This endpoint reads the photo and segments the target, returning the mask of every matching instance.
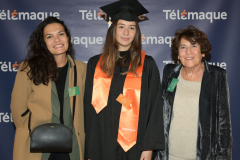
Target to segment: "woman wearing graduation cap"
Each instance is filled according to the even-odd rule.
[[[149,12],[136,0],[121,0],[102,7],[100,8],[112,18],[113,23],[108,30],[105,43],[103,49],[103,53],[90,58],[87,67],[86,87],[84,101],[86,142],[85,149],[85,155],[88,159],[97,160],[148,160],[152,159],[152,150],[164,149],[163,125],[161,92],[160,75],[156,64],[154,60],[151,56],[147,56],[141,49],[141,35],[138,23],[138,16]]]

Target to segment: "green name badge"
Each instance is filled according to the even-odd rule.
[[[167,90],[171,92],[173,92],[173,91],[175,88],[179,80],[174,78],[173,78],[170,85],[169,86]]]
[[[68,89],[69,94],[69,98],[70,97],[74,96],[79,95],[79,87],[77,86],[75,87],[73,87]]]

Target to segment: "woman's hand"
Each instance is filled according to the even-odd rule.
[[[147,150],[149,151],[144,151],[142,152],[140,160],[151,160],[152,156],[152,150]]]

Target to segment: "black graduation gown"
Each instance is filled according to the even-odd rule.
[[[93,81],[96,66],[101,55],[93,56],[88,62],[87,71],[84,100],[84,110],[86,139],[85,140],[85,157],[94,160],[140,160],[141,152],[145,150],[155,150],[164,149],[163,120],[161,88],[160,77],[157,65],[151,56],[145,56],[142,78],[140,101],[140,107],[138,127],[137,142],[131,149],[126,152],[124,151],[117,141],[119,121],[122,105],[116,100],[120,93],[123,93],[123,88],[126,76],[120,74],[128,69],[129,65],[122,68],[118,65],[115,66],[114,73],[110,88],[107,106],[97,114],[91,103],[92,99]]]

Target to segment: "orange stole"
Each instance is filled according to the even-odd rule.
[[[133,102],[129,105],[131,106],[126,107],[122,105],[121,113],[119,123],[118,136],[117,140],[125,152],[127,152],[130,148],[136,144],[138,127],[139,110],[140,104],[141,83],[143,67],[145,56],[145,51],[141,51],[141,66],[137,68],[136,72],[140,76],[138,77],[136,76],[132,73],[128,73],[126,77],[123,89],[123,95],[132,101]],[[100,68],[100,63],[101,57],[100,57],[95,70],[93,88],[92,100],[92,104],[98,114],[104,107],[108,106],[107,105],[109,93],[112,77],[108,77],[106,73],[102,72]]]
[[[102,72],[101,68],[100,67],[100,63],[102,56],[101,56],[99,60],[95,69],[94,78],[93,87],[92,100],[92,104],[95,109],[97,114],[105,107],[107,106],[108,99],[109,93],[112,77],[108,77],[106,73]]]

